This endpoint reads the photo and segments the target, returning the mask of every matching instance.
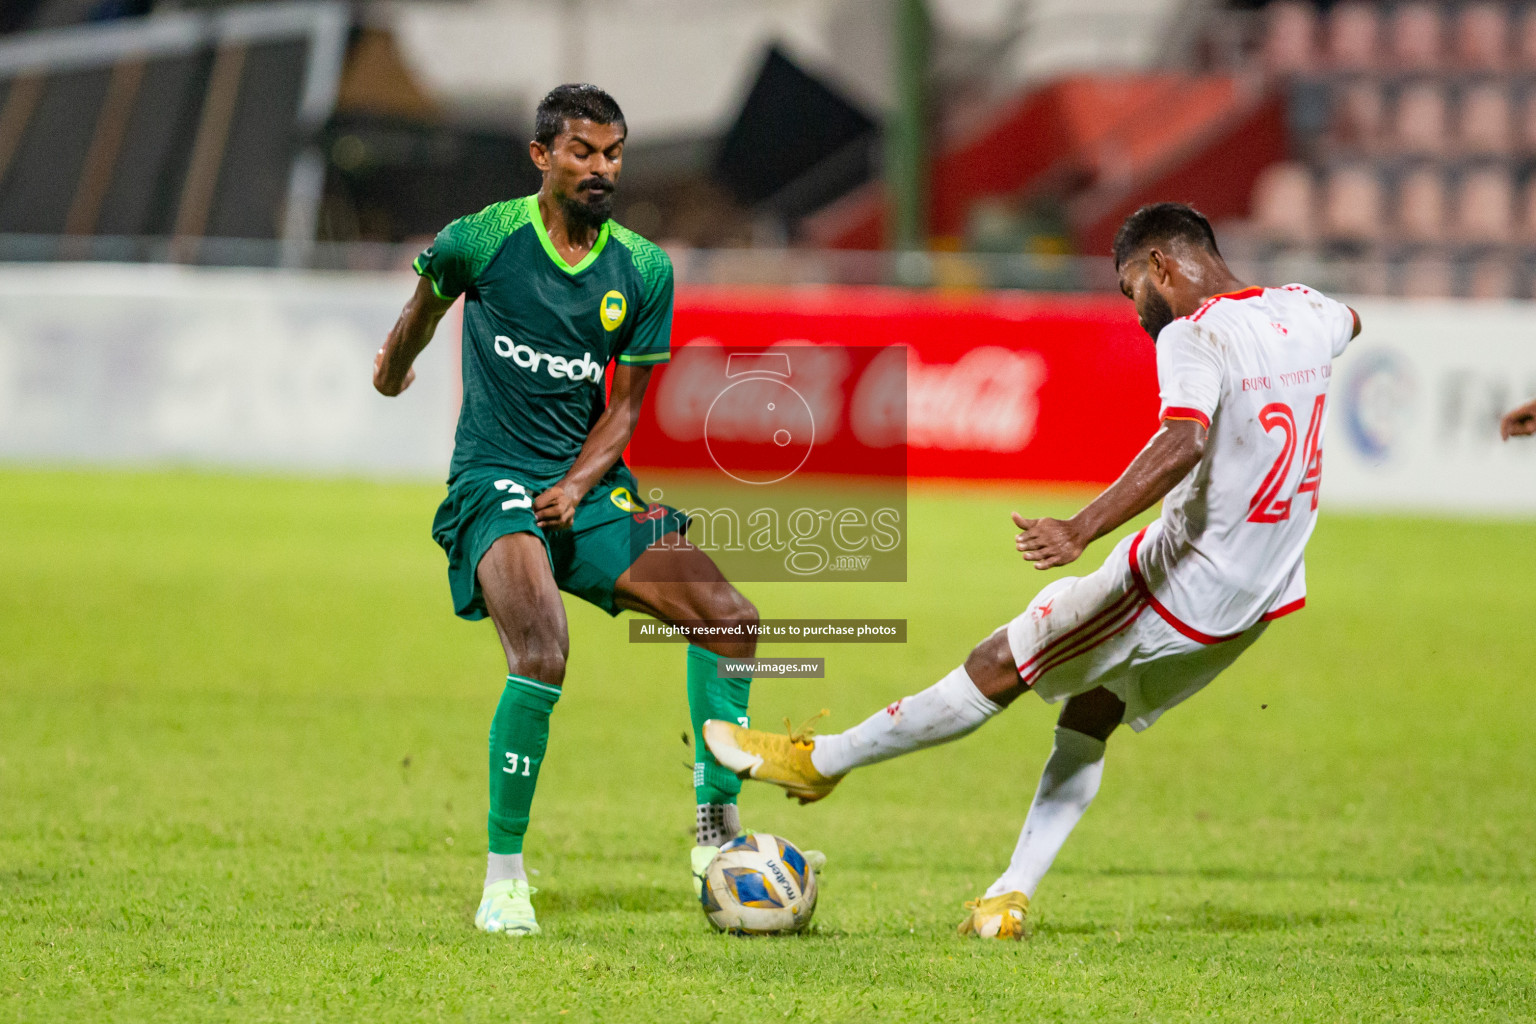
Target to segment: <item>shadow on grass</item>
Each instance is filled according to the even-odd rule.
[[[539,913],[607,912],[648,913],[674,913],[682,909],[697,908],[697,903],[688,896],[679,892],[678,887],[641,884],[623,886],[595,885],[573,886],[563,885],[558,889],[546,889],[539,894],[537,905]]]
[[[1116,932],[1170,933],[1175,932],[1232,933],[1251,933],[1324,927],[1358,920],[1358,915],[1345,911],[1330,910],[1305,913],[1278,913],[1258,912],[1204,904],[1198,906],[1178,908],[1162,913],[1153,913],[1137,917],[1127,929],[1125,922],[1104,921],[1056,925],[1046,918],[1037,927],[1037,933],[1076,934],[1110,934]]]
[[[1184,869],[1107,867],[1094,869],[1062,870],[1060,874],[1076,874],[1092,876],[1134,878],[1142,877],[1177,878],[1253,882],[1274,882],[1297,881],[1316,882],[1322,880],[1317,875],[1299,871],[1295,872],[1269,871],[1230,867],[1215,867]],[[1351,880],[1370,881],[1370,879],[1352,878]]]
[[[1495,884],[1527,884],[1533,879],[1529,872],[1475,872],[1430,862],[1390,873],[1373,873],[1349,871],[1333,871],[1326,874],[1306,871],[1269,871],[1235,867],[1175,868],[1151,868],[1115,866],[1099,868],[1061,867],[1053,869],[1053,874],[1113,878],[1176,878],[1253,883],[1282,882],[1302,882],[1310,884],[1342,883],[1396,886],[1405,883],[1446,887]]]

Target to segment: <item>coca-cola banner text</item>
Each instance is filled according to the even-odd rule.
[[[1155,430],[1158,405],[1153,344],[1137,324],[1132,303],[1120,298],[981,295],[958,297],[872,288],[726,290],[681,289],[674,321],[672,366],[658,368],[630,456],[637,467],[708,470],[719,465],[719,455],[769,467],[804,458],[799,472],[865,475],[889,479],[899,452],[908,477],[1103,483],[1114,479]],[[815,420],[816,438],[803,449],[767,432],[739,399],[771,385],[761,383],[722,393],[731,360],[774,350],[795,352],[786,386],[803,380],[802,402],[786,403],[780,414]],[[703,441],[705,419],[724,432],[713,456]],[[904,392],[904,411],[892,406]],[[738,378],[752,379],[744,363]]]

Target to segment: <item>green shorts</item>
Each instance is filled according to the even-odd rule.
[[[434,517],[433,536],[448,556],[450,586],[456,614],[469,620],[482,619],[487,613],[477,576],[478,564],[495,541],[503,535],[527,532],[542,539],[558,587],[616,616],[619,612],[613,591],[617,580],[649,545],[671,532],[687,532],[687,518],[670,506],[639,501],[639,486],[629,469],[620,465],[611,470],[578,504],[571,530],[544,531],[538,526],[532,510],[533,499],[556,481],[538,479],[513,469],[476,467],[464,470],[450,481],[448,493]]]

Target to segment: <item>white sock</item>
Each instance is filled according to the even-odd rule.
[[[1008,869],[986,892],[988,897],[1018,890],[1031,898],[1065,841],[1096,795],[1103,775],[1105,742],[1076,731],[1058,726],[1055,730],[1055,741]]]
[[[522,854],[503,854],[489,853],[487,869],[484,885],[488,887],[494,883],[511,879],[526,880],[527,876],[524,867]]]
[[[734,804],[697,804],[696,809],[696,845],[705,846],[721,846],[741,833],[738,807]]]
[[[827,776],[841,775],[854,768],[889,759],[905,753],[935,745],[970,733],[1002,709],[982,694],[961,666],[925,690],[896,702],[844,733],[816,737],[811,759],[817,770]]]

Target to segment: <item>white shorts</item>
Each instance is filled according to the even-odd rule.
[[[1137,731],[1147,729],[1160,715],[1210,683],[1263,633],[1268,623],[1262,620],[1239,635],[1213,644],[1191,638],[1164,619],[1139,590],[1131,572],[1128,554],[1132,538],[1128,536],[1115,548],[1102,567],[1087,576],[1058,579],[1041,591],[1022,614],[1005,627],[1019,677],[1046,701],[1054,703],[1101,686],[1116,694],[1127,705],[1123,721]]]

